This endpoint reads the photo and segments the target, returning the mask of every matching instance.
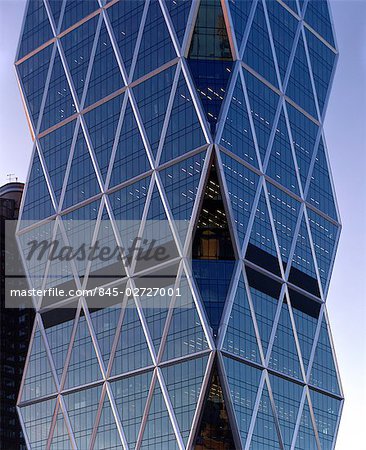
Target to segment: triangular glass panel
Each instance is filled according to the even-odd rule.
[[[128,101],[123,120],[122,128],[120,133],[109,184],[109,187],[113,187],[145,172],[151,169],[144,144],[132,109],[129,101]]]
[[[138,1],[122,1],[114,4],[109,8],[106,11],[108,15],[122,59],[128,75],[129,74],[135,47],[145,3]]]
[[[53,38],[53,34],[47,12],[43,0],[31,0],[28,4],[24,25],[22,31],[19,51],[17,59],[20,59],[52,38]]]
[[[235,264],[235,256],[220,185],[220,183],[216,167],[217,163],[212,163],[204,192],[201,210],[198,215],[196,230],[194,236],[192,250],[192,264],[193,274],[201,295],[209,321],[215,335],[217,335],[222,313],[228,292]]]
[[[245,285],[242,274],[241,276],[236,291],[228,323],[227,329],[223,346],[223,350],[227,351],[240,357],[260,363],[261,360],[250,308]]]
[[[93,109],[84,116],[93,148],[103,179],[105,180],[110,161],[118,123],[121,112],[122,100],[123,102],[124,95],[119,95],[111,100]]]
[[[61,60],[59,53],[56,51],[55,59],[53,64],[51,76],[42,116],[40,131],[43,131],[66,119],[70,116],[76,113],[76,108]]]
[[[70,359],[67,371],[65,385],[65,389],[67,389],[96,381],[102,379],[101,371],[87,322],[84,314],[81,312],[78,322],[74,342],[73,340]],[[85,394],[84,390],[78,394],[86,395]],[[83,447],[80,448],[87,448],[87,446]],[[86,402],[82,402],[83,405]]]
[[[68,308],[58,308],[41,314],[46,336],[57,374],[60,382],[65,363],[66,355],[70,344],[71,336],[74,324],[74,320],[76,312],[76,304],[71,306]]]
[[[317,214],[308,208],[308,214],[311,234],[314,245],[314,248],[318,266],[320,277],[324,291],[326,290],[329,276],[333,265],[334,257],[333,255],[337,244],[337,238],[339,227],[330,222],[323,217]]]
[[[252,209],[258,183],[259,177],[253,172],[246,167],[224,153],[221,153],[221,155],[223,166],[223,170],[227,185],[229,197],[234,214],[234,218],[238,234],[241,244],[243,243]]]
[[[287,70],[290,57],[294,43],[299,21],[279,3],[275,1],[271,1],[266,3],[276,55],[282,82],[284,81]],[[296,0],[287,3],[293,3],[293,5],[289,5],[297,14]]]
[[[117,450],[123,448],[123,446],[119,434],[111,406],[107,394],[105,397],[97,430],[95,441],[93,447],[94,450],[100,449],[104,449]]]
[[[208,349],[208,344],[194,301],[186,276],[182,278],[179,285],[179,293],[176,297],[171,320],[165,345],[163,356],[164,361],[200,352],[204,350]]]
[[[330,179],[330,174],[327,162],[323,141],[321,140],[319,144],[318,151],[316,156],[315,163],[307,195],[307,201],[326,214],[336,220],[337,220],[337,214],[335,204],[334,195]]]
[[[144,126],[154,157],[156,157],[156,155],[169,99],[173,82],[176,66],[173,66],[139,84],[133,88],[133,93],[134,93]]]
[[[56,418],[56,422],[50,446],[50,450],[64,450],[72,448],[72,444],[71,444],[63,413],[60,407]]]
[[[189,223],[191,219],[193,207],[195,202],[203,168],[206,156],[206,152],[202,152],[193,156],[167,168],[159,172],[171,211],[182,242],[184,244]]]
[[[272,349],[269,361],[269,367],[277,371],[285,374],[294,378],[301,379],[302,377],[297,349],[288,306],[284,301],[277,326]]]
[[[137,79],[169,61],[177,56],[158,0],[151,0],[147,14],[138,54],[137,61],[134,71],[133,78]]]
[[[71,166],[62,207],[65,209],[91,197],[99,193],[100,191],[99,185],[92,161],[90,155],[82,129],[80,127],[78,134],[73,153]]]
[[[266,155],[271,133],[275,123],[275,117],[280,97],[271,89],[248,71],[244,70],[244,74],[249,101],[250,111],[252,116],[259,149],[263,164]]]
[[[334,47],[335,45],[332,27],[332,21],[330,17],[328,6],[328,2],[325,0],[309,0],[305,12],[305,21],[318,33],[323,37]]]
[[[99,16],[95,16],[61,38],[61,42],[73,82],[80,102],[81,102],[86,79],[87,72],[97,27]],[[92,3],[90,0],[86,3]]]
[[[38,221],[55,214],[49,191],[47,186],[45,177],[38,154],[37,149],[35,149],[32,163],[31,164],[31,171],[28,180],[25,194],[25,198],[21,217],[23,227],[28,226],[33,222]]]
[[[295,55],[293,62],[290,77],[286,89],[286,94],[296,103],[315,118],[317,118],[317,114],[313,90],[311,82],[310,73],[305,51],[304,43],[302,34],[300,34]]]
[[[191,150],[206,144],[205,138],[186,82],[183,73],[181,72],[177,87],[170,117],[164,141],[160,163],[161,164],[184,154]],[[174,2],[170,0],[170,4]],[[184,122],[182,119],[184,116]]]
[[[237,46],[240,51],[241,45],[246,28],[251,10],[253,2],[252,0],[230,0],[228,3],[233,23],[233,27],[235,31],[235,34],[237,42]]]
[[[276,181],[289,190],[299,195],[299,187],[297,179],[294,160],[291,147],[289,135],[283,110],[282,109],[276,129],[272,146],[266,171],[267,174]]]
[[[305,370],[305,373],[307,370],[312,349],[314,342],[315,334],[317,326],[320,309],[321,304],[303,295],[296,291],[290,289],[289,291],[292,310],[296,329]]]
[[[258,2],[253,20],[251,24],[250,31],[243,56],[243,61],[272,84],[277,87],[278,85],[277,77],[269,35],[263,6],[262,2]]]
[[[33,340],[30,345],[30,354],[25,373],[24,384],[22,388],[21,401],[23,402],[36,399],[56,392],[56,388],[52,372],[41,331],[40,331],[38,324],[34,334]]]
[[[305,187],[313,154],[318,131],[318,126],[298,110],[288,103],[286,103],[287,108],[292,137],[300,176],[302,182],[303,190]]]
[[[318,447],[312,422],[309,406],[306,399],[305,402],[300,422],[300,426],[298,432],[296,442],[294,449],[297,450],[318,450]]]
[[[256,167],[258,167],[256,152],[244,94],[240,74],[239,73],[232,96],[220,142],[221,145]],[[240,1],[237,3],[249,3],[246,1]]]
[[[61,194],[64,178],[69,157],[75,128],[76,121],[74,120],[46,135],[40,139],[40,145],[53,189],[57,201],[59,202]]]
[[[325,450],[329,450],[333,449],[335,444],[334,441],[336,435],[337,427],[341,404],[341,400],[323,394],[317,391],[311,389],[310,394],[316,425],[318,430],[319,440],[321,445],[321,449]]]
[[[274,375],[270,375],[270,382],[280,427],[284,446],[285,449],[290,449],[297,419],[301,399],[303,391],[303,386],[289,381],[283,378],[278,377]]]
[[[152,372],[148,371],[138,375],[120,379],[117,381],[111,382],[111,387],[119,415],[129,448],[134,450],[144,413],[147,398],[151,382]]]
[[[253,225],[250,233],[250,237],[246,251],[245,258],[257,265],[278,275],[280,275],[280,268],[274,238],[264,191],[262,190],[256,209]]]
[[[63,4],[63,1],[57,0],[48,0],[48,4],[49,4],[52,17],[53,17],[56,29],[56,31],[58,30],[60,15]]]
[[[196,410],[197,404],[200,394],[204,376],[208,360],[208,356],[189,360],[179,364],[171,365],[162,368],[162,372],[165,380],[167,389],[184,443],[186,445],[192,426],[193,417]]]
[[[250,293],[253,306],[263,349],[265,356],[267,351],[275,317],[278,306],[281,289],[281,284],[274,280],[265,276],[259,272],[247,267],[246,269],[248,281],[250,289]]]
[[[98,0],[79,1],[81,0],[67,0],[65,10],[62,21],[62,26],[61,31],[65,30],[74,24],[80,21],[99,8]]]
[[[182,45],[183,38],[185,33],[187,23],[192,3],[192,0],[165,0],[165,3],[168,10],[175,30],[178,38],[179,44]]]
[[[337,371],[330,339],[329,332],[325,318],[323,317],[318,341],[310,375],[310,383],[315,386],[328,391],[336,395],[340,395],[340,389],[337,376]]]
[[[171,424],[168,412],[160,386],[157,380],[155,386],[145,427],[141,444],[140,449],[147,450],[162,448],[161,449],[177,450],[180,448],[176,439],[172,424]]]
[[[234,410],[243,448],[245,447],[245,445],[253,411],[259,384],[261,375],[261,371],[251,366],[239,361],[225,357],[223,359]]]
[[[325,103],[330,86],[333,70],[335,65],[336,53],[335,53],[312,33],[305,28],[305,32],[310,59],[318,101],[321,115],[324,109]]]
[[[300,209],[300,203],[288,195],[283,191],[275,187],[275,186],[267,182],[270,203],[279,246],[284,267],[287,265],[292,243]]]
[[[47,443],[49,433],[56,403],[56,398],[32,404],[20,408],[20,412],[31,448],[35,450],[41,450],[45,448]]]
[[[290,282],[315,295],[320,297],[320,292],[312,253],[310,243],[307,227],[306,226],[305,218],[303,216],[292,260],[292,266],[290,270],[289,279]]]
[[[96,387],[74,392],[63,396],[67,408],[68,414],[77,446],[80,449],[88,449],[96,416],[101,395],[102,386],[96,386]]]
[[[120,69],[118,65],[114,51],[104,20],[102,24],[96,49],[95,57],[92,63],[92,69],[89,82],[87,88],[87,93],[85,103],[86,105],[90,105],[105,97],[123,87],[124,85]]]
[[[142,368],[152,364],[151,356],[142,326],[134,300],[130,297],[127,301],[124,311],[122,312],[123,318],[121,330],[113,362],[112,371],[112,375],[118,375]]]
[[[214,364],[206,400],[203,409],[200,426],[194,448],[198,450],[211,448],[214,449],[236,449],[224,397],[218,372],[216,365]]]
[[[257,414],[254,428],[250,444],[250,450],[255,450],[259,448],[262,450],[280,450],[281,448],[279,442],[270,398],[266,382],[265,381],[263,388]]]
[[[36,128],[39,116],[40,109],[46,83],[47,76],[51,60],[51,56],[55,45],[51,44],[23,62],[16,67],[22,84],[22,89],[26,98],[28,111],[32,119],[34,128]]]
[[[216,130],[216,126],[232,69],[233,61],[221,3],[215,0],[203,0],[200,4],[199,8],[188,57],[188,62],[196,88],[199,94],[211,128],[211,132],[214,134]]]

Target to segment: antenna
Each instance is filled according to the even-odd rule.
[[[11,173],[6,175],[8,179],[8,182],[12,182],[13,181],[17,182],[18,181],[18,177],[16,177],[14,173]]]

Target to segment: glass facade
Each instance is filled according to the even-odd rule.
[[[98,240],[128,247],[136,235],[169,241],[174,252],[170,261],[146,269],[131,257],[121,260],[110,286],[138,287],[169,267],[171,276],[159,288],[179,288],[179,294],[152,300],[148,296],[120,295],[104,308],[95,308],[87,297],[65,299],[66,308],[60,309],[45,297],[35,298],[36,316],[17,407],[28,448],[64,450],[169,449],[332,450],[335,446],[343,398],[325,303],[341,226],[330,169],[323,122],[338,53],[327,0],[59,0],[28,0],[15,66],[34,139],[34,150],[20,213],[18,236],[20,244],[40,227],[76,246],[80,233],[88,244]],[[30,286],[98,286],[99,265],[80,262],[28,267]],[[158,229],[152,220],[166,220],[169,226]],[[92,230],[85,227],[83,220],[93,224]]]

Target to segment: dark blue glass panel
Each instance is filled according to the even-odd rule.
[[[152,364],[151,356],[149,350],[137,309],[133,299],[128,299],[126,306],[123,312],[123,322],[113,362],[112,371],[112,375],[117,375],[148,366]]]
[[[123,447],[118,431],[117,427],[108,397],[106,394],[102,409],[97,432],[93,449],[98,449],[119,450]]]
[[[64,120],[76,112],[76,108],[74,102],[62,63],[58,51],[56,54],[54,62],[43,113],[40,131],[43,131]]]
[[[136,86],[133,90],[138,106],[154,157],[156,157],[156,154],[160,138],[161,131],[163,124],[172,86],[176,66],[173,66],[155,76]]]
[[[264,450],[278,450],[281,448],[278,441],[278,437],[274,420],[272,407],[266,382],[263,387],[262,395],[260,401],[250,446],[250,450],[255,450],[259,449]]]
[[[283,303],[281,312],[275,335],[274,341],[269,362],[269,366],[275,370],[300,380],[302,377],[299,360],[289,310],[287,304]]]
[[[237,41],[237,45],[239,49],[241,45],[245,30],[246,30],[247,23],[252,6],[253,2],[252,0],[229,0],[229,6],[234,28]]]
[[[224,357],[223,359],[230,391],[232,401],[243,448],[244,448],[253,411],[258,388],[261,374],[261,371],[253,367],[242,362],[237,361],[230,358]]]
[[[107,11],[120,52],[124,65],[128,74],[130,71],[131,65],[139,29],[145,2],[141,1],[126,0],[128,1],[120,1],[111,6]]]
[[[300,203],[288,195],[283,191],[275,187],[275,186],[267,182],[267,185],[274,223],[277,234],[278,244],[281,252],[282,260],[285,265],[287,264],[291,247],[294,237],[295,229],[298,218],[300,207]]]
[[[74,120],[46,135],[40,139],[40,145],[51,182],[57,201],[59,201],[62,189],[64,178],[69,157],[75,128],[76,121]]]
[[[134,449],[143,416],[150,385],[151,381],[152,372],[145,372],[136,376],[124,378],[114,382],[111,382],[111,386],[118,412],[129,448]]]
[[[168,392],[170,398],[183,440],[186,446],[191,429],[193,417],[196,409],[208,360],[207,356],[191,360],[162,368],[162,371]]]
[[[336,367],[332,350],[328,327],[325,319],[323,316],[320,332],[310,376],[310,383],[315,386],[333,393],[334,394],[340,395],[340,390],[337,377]]]
[[[295,450],[318,450],[318,447],[312,422],[309,406],[306,399],[300,422],[300,426],[298,431],[297,438],[295,446]]]
[[[256,167],[258,167],[256,152],[247,109],[243,90],[240,75],[239,74],[228,111],[221,139],[220,144],[229,150]]]
[[[48,0],[48,3],[50,7],[51,13],[53,17],[55,24],[56,28],[56,32],[58,29],[59,22],[61,10],[63,5],[63,0]]]
[[[119,141],[117,147],[109,184],[109,187],[112,187],[134,177],[151,169],[147,155],[133,111],[129,101],[127,105],[123,120],[122,128],[119,137]]]
[[[298,105],[314,117],[317,118],[317,114],[313,90],[311,82],[309,68],[306,57],[304,44],[302,34],[300,35],[295,55],[292,66],[291,74],[286,89],[286,94]]]
[[[278,83],[270,41],[262,2],[258,2],[253,21],[251,25],[249,36],[246,45],[242,60],[273,85],[277,87]]]
[[[290,56],[293,46],[297,28],[299,23],[297,19],[289,12],[277,1],[266,2],[274,45],[277,58],[277,60],[282,81],[284,81]],[[293,1],[292,7],[297,13],[296,1]]]
[[[298,13],[297,1],[295,0],[283,0],[283,4],[284,3],[288,6],[296,13]],[[299,0],[300,6],[302,8],[304,0]]]
[[[314,122],[309,119],[297,109],[288,103],[286,104],[291,132],[295,151],[298,167],[303,188],[304,189],[308,175],[311,161],[314,150],[318,130],[318,126]]]
[[[327,0],[309,0],[306,8],[305,15],[305,21],[317,32],[323,37],[333,46],[335,46],[334,38],[331,23]]]
[[[85,139],[82,129],[80,128],[74,150],[71,167],[66,189],[64,200],[62,205],[64,209],[95,195],[100,192],[99,186],[88,148]]]
[[[20,59],[52,38],[53,38],[53,35],[51,27],[43,0],[30,0],[28,4],[24,26],[21,39],[19,51],[17,59]]]
[[[18,71],[22,84],[23,91],[26,98],[30,116],[33,121],[34,128],[36,127],[39,115],[43,95],[44,91],[51,58],[53,47],[53,45],[49,45],[44,49],[17,66]]]
[[[333,263],[333,254],[335,250],[338,231],[338,227],[309,209],[308,210],[310,229],[313,241],[320,277],[324,290],[325,290]]]
[[[253,204],[259,178],[256,174],[227,155],[223,153],[221,154],[223,165],[224,173],[227,185],[232,208],[234,213],[234,219],[236,224],[239,237],[242,243],[244,238]]]
[[[322,139],[319,144],[318,151],[316,156],[315,163],[307,195],[307,200],[317,208],[337,221],[337,215],[333,191],[330,179],[330,173]]]
[[[282,378],[270,374],[270,381],[278,418],[281,430],[282,437],[284,445],[284,448],[289,449],[291,445],[301,399],[303,388],[301,385],[293,383]]]
[[[274,91],[268,87],[257,78],[245,70],[244,73],[249,100],[250,109],[252,116],[260,153],[263,163],[265,158],[270,137],[273,126],[279,100],[279,96]]]
[[[41,402],[40,402],[23,407],[20,408],[20,413],[23,420],[29,442],[33,449],[38,450],[43,450],[46,446],[56,402],[56,398]]]
[[[98,22],[99,16],[96,16],[86,22],[61,38],[61,42],[70,72],[79,100],[81,101],[91,54]]]
[[[285,117],[283,111],[282,111],[277,125],[275,134],[267,167],[266,173],[276,181],[288,189],[299,195],[299,188],[296,174],[294,161],[287,127]]]
[[[306,29],[305,30],[307,43],[314,80],[321,115],[324,109],[325,103],[330,85],[331,78],[335,62],[336,54],[324,44],[312,33]]]
[[[65,11],[63,16],[61,32],[65,30],[77,22],[81,20],[99,8],[98,0],[88,0],[84,1],[76,0],[67,0],[66,3]]]
[[[93,148],[103,179],[105,180],[109,165],[119,119],[121,112],[122,100],[123,102],[124,95],[119,95],[108,102],[104,103],[96,108],[84,115]]]
[[[179,79],[174,101],[164,142],[160,164],[169,160],[182,155],[191,150],[206,144],[206,140],[203,133],[188,87],[182,72]]]
[[[35,150],[30,173],[28,180],[21,219],[24,221],[38,221],[55,214],[50,195],[46,182],[46,181],[37,150]]]
[[[184,35],[190,10],[192,4],[192,0],[164,0],[167,7],[174,27],[180,44],[181,46],[183,39]]]
[[[332,450],[334,447],[334,440],[336,432],[338,419],[341,403],[341,401],[332,397],[324,395],[316,391],[310,390],[310,396],[312,403],[315,418],[322,450]]]
[[[242,275],[239,281],[228,323],[223,349],[240,357],[260,363],[261,361],[250,308],[243,278]]]
[[[138,79],[143,75],[152,71],[167,62],[171,60],[177,56],[164,18],[158,0],[151,0],[148,11],[138,55],[136,66],[134,72],[134,79]]]
[[[98,42],[94,59],[89,83],[87,89],[87,94],[85,102],[86,105],[90,105],[105,97],[123,87],[124,87],[124,83],[122,77],[116,58],[104,21],[101,28]]]

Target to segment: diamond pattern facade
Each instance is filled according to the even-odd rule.
[[[327,0],[153,0],[139,1],[111,0],[29,0],[17,55],[16,69],[34,143],[34,149],[18,229],[19,243],[31,236],[56,236],[71,245],[81,231],[90,244],[99,236],[107,242],[126,243],[135,230],[120,228],[123,221],[134,220],[142,235],[152,233],[148,220],[169,220],[169,232],[175,247],[175,275],[169,286],[180,288],[181,296],[163,297],[157,308],[144,297],[120,298],[121,308],[92,309],[88,298],[72,298],[60,314],[47,307],[47,298],[33,298],[37,313],[17,407],[29,449],[176,449],[329,450],[334,448],[343,400],[325,303],[340,230],[340,221],[330,173],[323,121],[338,53]],[[67,285],[79,288],[90,286],[96,267],[81,263],[35,265],[25,262],[31,287]],[[113,286],[139,287],[139,265],[126,260]],[[81,229],[83,221],[92,221],[96,229]],[[193,264],[187,261],[193,240]],[[186,223],[184,230],[178,229],[178,221]]]

